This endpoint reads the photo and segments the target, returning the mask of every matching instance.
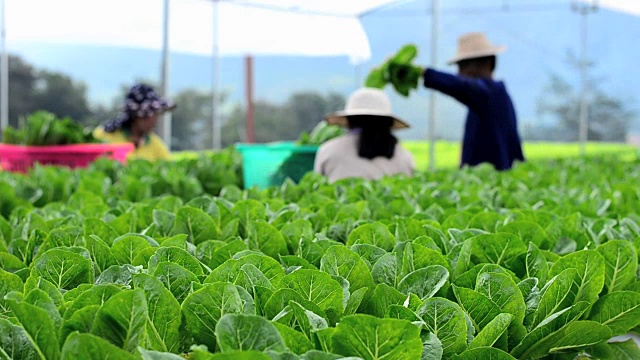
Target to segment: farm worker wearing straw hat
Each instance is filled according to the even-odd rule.
[[[505,47],[492,45],[483,33],[469,33],[459,37],[457,55],[447,63],[450,65],[457,64],[459,70],[457,75],[437,71],[433,69],[426,69],[424,73],[424,85],[449,95],[468,107],[469,111],[466,120],[464,135],[461,166],[473,166],[483,163],[490,163],[498,170],[509,170],[515,161],[525,161],[518,132],[515,108],[504,83],[493,79],[493,75],[497,62],[496,55],[504,51]]]
[[[408,128],[408,124],[397,117],[392,113],[390,100],[382,90],[369,88],[361,88],[353,93],[348,100],[344,111],[338,112],[328,116],[326,120],[329,124],[341,126],[350,129],[349,133],[324,143],[318,150],[315,161],[315,171],[329,178],[330,183],[347,178],[360,178],[376,180],[386,176],[401,174],[412,176],[415,168],[414,162],[410,153],[399,145],[396,137],[392,134],[392,130]]]
[[[172,102],[159,96],[152,87],[144,84],[137,84],[131,88],[125,99],[122,113],[116,118],[108,122],[94,131],[94,137],[108,143],[131,143],[135,144],[135,150],[129,155],[128,159],[141,159],[153,161],[170,159],[170,153],[165,144],[153,131],[161,115],[165,112],[175,109],[176,105]]]

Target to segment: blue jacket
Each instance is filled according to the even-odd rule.
[[[510,97],[503,82],[486,79],[475,79],[441,72],[431,69],[427,69],[424,74],[424,86],[437,90],[451,96],[469,108],[465,126],[461,164],[473,166],[483,163],[490,163],[498,170],[509,170],[515,160],[524,161],[520,137],[518,133],[516,113]]]

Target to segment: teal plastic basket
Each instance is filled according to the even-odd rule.
[[[273,186],[279,186],[288,178],[297,183],[308,172],[313,171],[314,161],[318,146],[303,145],[299,145],[293,142],[275,142],[277,143],[257,144],[236,144],[236,149],[242,154],[243,162],[243,172],[244,188],[250,188],[256,186],[261,189]]]

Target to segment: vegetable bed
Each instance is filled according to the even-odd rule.
[[[105,160],[79,171],[37,167],[28,177],[0,173],[0,296],[0,359],[403,359],[640,359],[640,350],[632,340],[608,343],[611,338],[638,330],[640,323],[640,283],[638,279],[638,250],[640,246],[640,161],[618,162],[611,158],[566,160],[520,165],[508,173],[498,173],[487,167],[422,174],[412,179],[397,177],[375,182],[348,180],[330,186],[324,179],[309,173],[298,185],[288,182],[278,188],[242,191],[232,182],[207,182],[207,160],[190,160],[189,165],[132,163],[129,169]]]

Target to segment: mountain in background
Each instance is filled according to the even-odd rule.
[[[440,33],[439,69],[455,71],[454,67],[445,66],[446,60],[454,54],[458,35],[472,31],[485,31],[493,42],[508,45],[508,51],[499,57],[497,78],[504,79],[517,107],[521,127],[524,132],[546,122],[536,112],[537,101],[544,93],[550,74],[558,74],[575,86],[579,85],[578,68],[569,61],[571,52],[578,53],[580,17],[570,9],[569,1],[522,0],[518,1],[486,0],[480,5],[470,5],[464,0],[448,0],[442,9]],[[261,57],[255,59],[255,98],[281,103],[293,92],[304,90],[341,93],[346,96],[363,82],[369,70],[406,43],[415,43],[421,51],[418,63],[430,64],[431,18],[424,1],[413,1],[391,9],[371,14],[362,20],[371,43],[372,59],[367,63],[354,68],[346,58]],[[130,84],[137,79],[157,80],[160,72],[160,51],[90,46],[60,46],[36,44],[18,44],[8,49],[39,67],[64,72],[88,84],[91,101],[110,104],[122,84]],[[602,9],[590,18],[589,54],[594,64],[592,74],[606,91],[627,101],[634,109],[640,87],[637,81],[630,81],[640,54],[640,47],[635,46],[640,36],[640,18]],[[178,54],[171,54],[170,88],[173,93],[186,88],[211,89],[211,58]],[[429,92],[423,89],[406,99],[390,92],[395,111],[414,126],[399,134],[402,138],[425,138]],[[466,109],[444,96],[438,96],[438,137],[459,138]],[[230,105],[244,102],[243,58],[226,56],[221,62],[221,87],[230,94]]]

